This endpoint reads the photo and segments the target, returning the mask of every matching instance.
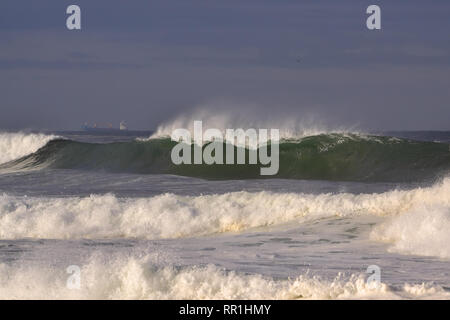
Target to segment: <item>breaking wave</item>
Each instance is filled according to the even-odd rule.
[[[387,226],[374,230],[376,240],[391,241],[398,250],[406,253],[431,254],[447,257],[449,250],[434,251],[449,238],[446,232],[449,223],[450,191],[450,177],[431,187],[408,190],[394,190],[377,194],[317,194],[260,192],[252,193],[243,191],[218,195],[184,196],[165,194],[147,198],[118,198],[111,194],[61,198],[22,197],[7,195],[0,196],[0,239],[42,238],[65,239],[135,238],[152,239],[194,237],[226,232],[244,231],[252,228],[300,222],[329,217],[356,217],[364,215],[374,215],[388,218]],[[428,210],[428,208],[443,207],[447,213],[436,214],[436,210]]]
[[[44,146],[50,141],[58,137],[52,135],[38,134],[32,134],[22,133],[0,133],[0,164],[8,162],[22,157],[35,152],[39,149]]]
[[[22,158],[0,165],[0,170],[17,170],[43,168],[52,168],[94,170],[147,174],[171,174],[211,179],[246,179],[269,178],[304,179],[354,181],[370,181],[405,182],[431,180],[444,175],[450,170],[450,152],[448,143],[422,142],[379,136],[370,136],[351,134],[325,134],[305,137],[299,140],[283,140],[280,144],[279,172],[273,176],[260,176],[261,164],[222,165],[188,164],[174,165],[171,160],[171,150],[177,144],[169,139],[152,139],[148,141],[119,142],[103,144],[87,143],[58,139],[50,141],[36,152]],[[28,147],[23,149],[28,153],[32,151]]]
[[[407,284],[395,290],[383,283],[378,287],[367,285],[362,275],[352,275],[349,279],[339,275],[332,281],[312,276],[304,275],[288,280],[277,280],[259,275],[230,272],[213,265],[203,266],[179,267],[171,265],[162,266],[154,263],[155,257],[151,255],[142,258],[126,257],[118,257],[106,260],[98,255],[93,255],[85,265],[81,266],[80,290],[71,290],[67,288],[66,283],[68,276],[64,267],[17,265],[0,264],[0,299],[170,299],[320,299],[448,299],[450,295],[440,286],[429,284]]]
[[[450,259],[450,206],[437,204],[433,205],[423,205],[413,209],[404,214],[392,218],[377,227],[372,231],[371,238],[375,240],[391,243],[390,251],[405,254],[410,254],[424,256],[434,256],[446,259]]]

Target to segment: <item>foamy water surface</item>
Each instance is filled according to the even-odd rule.
[[[118,174],[103,172],[85,172],[78,170],[39,170],[0,174],[0,298],[21,298],[182,299],[425,299],[429,298],[448,299],[450,294],[450,177],[417,184],[404,184],[277,180],[210,181],[165,175]],[[0,134],[2,148],[9,151],[3,154],[0,162],[6,162],[35,151],[56,136],[36,134],[28,136],[21,134]],[[80,287],[77,291],[67,287],[67,266],[76,265],[81,270]],[[381,268],[381,286],[368,286],[366,270],[370,264]]]

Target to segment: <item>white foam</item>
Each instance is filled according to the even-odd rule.
[[[259,275],[227,272],[213,265],[206,266],[176,267],[172,265],[161,266],[153,262],[153,255],[141,258],[129,257],[117,257],[113,259],[107,259],[95,254],[85,264],[80,266],[80,289],[69,289],[66,285],[69,276],[66,272],[66,266],[7,265],[0,263],[0,299],[7,299],[370,299],[435,298],[448,299],[450,294],[438,286],[427,284],[414,285],[406,284],[402,289],[393,291],[385,283],[378,286],[367,285],[363,275],[354,275],[347,279],[341,275],[330,281],[306,275],[302,275],[294,279],[286,280],[277,280]]]
[[[450,207],[439,205],[424,205],[402,214],[389,219],[385,222],[374,229],[371,234],[371,238],[380,241],[392,243],[389,251],[407,254],[412,254],[424,256],[436,256],[446,259],[450,259]]]
[[[3,194],[0,198],[0,239],[39,238],[70,239],[89,238],[143,238],[148,239],[192,237],[224,232],[242,231],[247,229],[335,216],[348,217],[364,215],[393,216],[410,212],[424,205],[450,207],[450,179],[447,178],[434,186],[406,191],[395,190],[378,194],[309,194],[258,192],[237,192],[218,195],[184,196],[165,194],[147,198],[118,198],[110,194],[85,197],[52,198],[30,197],[20,197]]]
[[[20,158],[24,156],[35,152],[42,147],[51,140],[52,140],[58,137],[53,135],[37,134],[30,134],[18,132],[19,133],[0,133],[0,164],[4,163]]]

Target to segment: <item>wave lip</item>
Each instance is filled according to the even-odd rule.
[[[0,164],[2,164],[25,156],[34,153],[38,150],[46,145],[50,141],[54,139],[59,138],[57,136],[38,133],[23,133],[20,132],[16,133],[0,133]]]

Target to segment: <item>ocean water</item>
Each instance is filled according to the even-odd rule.
[[[150,140],[146,134],[104,135],[75,132],[31,133],[16,132],[0,133],[0,298],[77,299],[450,299],[450,132],[394,132],[373,134],[310,132],[294,137],[286,134],[280,148],[280,173],[275,177],[262,179],[252,165],[223,168],[219,166],[173,166],[169,160],[172,143],[161,128]],[[372,265],[380,267],[381,285],[368,284],[367,268]],[[67,285],[74,276],[66,271],[69,266],[79,267],[79,289]]]

